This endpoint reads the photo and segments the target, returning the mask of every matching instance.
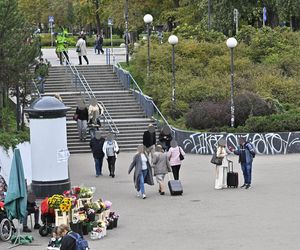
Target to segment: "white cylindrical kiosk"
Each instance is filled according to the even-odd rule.
[[[31,158],[32,168],[32,189],[37,197],[43,197],[50,196],[54,194],[60,194],[64,191],[70,189],[70,184],[68,164],[69,153],[67,145],[66,117],[66,113],[70,108],[65,106],[63,103],[56,98],[51,96],[45,96],[36,99],[26,111],[29,113],[30,127]]]

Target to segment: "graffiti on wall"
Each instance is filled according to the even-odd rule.
[[[227,145],[232,147],[237,148],[238,144],[238,138],[242,137],[253,144],[257,154],[279,154],[296,153],[300,153],[300,132],[287,132],[285,133],[262,133],[236,134],[228,133],[230,134],[222,133],[218,134],[206,133],[195,133],[191,134],[185,133],[180,135],[179,137],[186,152],[194,153],[199,154],[211,154],[215,151],[218,141],[222,138],[226,139]]]

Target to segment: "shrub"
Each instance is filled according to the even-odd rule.
[[[6,149],[8,149],[11,147],[15,147],[16,145],[25,141],[29,141],[30,137],[28,128],[23,131],[16,131],[16,122],[14,112],[8,108],[3,108],[0,112],[2,113],[3,123],[3,128],[0,132],[0,146],[2,146]]]
[[[193,104],[189,112],[187,113],[186,118],[186,123],[187,127],[193,128],[196,129],[214,129],[214,128],[223,126],[230,123],[229,108],[228,104],[223,102],[218,102],[218,103],[210,101],[201,101],[203,102],[198,102]]]
[[[259,96],[253,93],[248,91],[244,91],[244,92],[238,95],[234,98],[235,104],[235,126],[244,125],[249,116],[260,116],[269,115],[275,112],[275,111],[272,106],[268,105],[268,103]]]
[[[258,133],[267,132],[283,132],[296,131],[300,131],[300,112],[296,113],[291,112],[293,113],[288,112],[288,113],[269,115],[271,116],[264,116],[250,117],[246,122],[245,126],[245,130]]]

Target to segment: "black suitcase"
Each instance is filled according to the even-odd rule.
[[[180,180],[170,180],[168,181],[168,185],[170,192],[170,193],[172,196],[177,195],[182,195],[183,191],[183,188],[181,183]]]
[[[238,174],[237,172],[233,172],[233,163],[232,161],[228,161],[229,171],[227,174],[227,187],[230,188],[230,187],[237,188],[239,184],[238,178]]]

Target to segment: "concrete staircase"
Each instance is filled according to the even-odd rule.
[[[85,77],[98,100],[102,101],[117,127],[119,131],[119,133],[116,138],[121,151],[132,151],[136,149],[137,145],[142,143],[143,132],[146,130],[149,123],[155,123],[152,119],[147,118],[135,99],[131,91],[124,89],[117,77],[112,71],[112,66],[100,65],[94,66],[90,65],[88,66],[77,66],[78,71],[82,73]],[[71,109],[67,114],[67,130],[68,148],[71,153],[84,153],[91,152],[89,145],[90,138],[88,137],[85,142],[80,141],[78,135],[76,122],[71,119],[76,109],[77,100],[81,98],[80,91],[73,86],[71,75],[67,72],[65,67],[61,66],[54,66],[49,69],[49,75],[45,83],[45,95],[53,95],[57,93],[61,96],[65,105],[71,107]],[[102,131],[108,132],[108,126],[102,126]]]

